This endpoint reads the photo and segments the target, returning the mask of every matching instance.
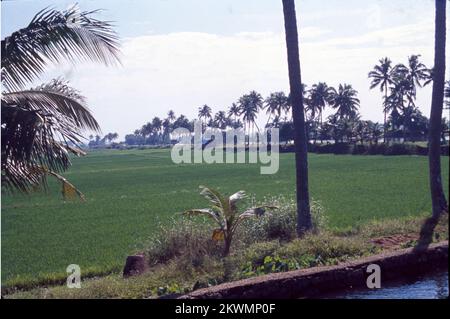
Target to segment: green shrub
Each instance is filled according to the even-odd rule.
[[[171,260],[177,257],[184,257],[192,266],[197,267],[202,265],[206,256],[218,256],[221,252],[221,245],[212,239],[210,230],[211,224],[206,219],[198,218],[194,220],[190,218],[185,218],[179,219],[173,218],[168,226],[160,226],[158,232],[145,244],[146,248],[145,252],[151,265],[162,263],[166,263]]]
[[[297,237],[296,230],[297,216],[296,201],[280,196],[281,197],[272,198],[268,201],[279,208],[275,211],[249,223],[245,223],[239,236],[247,243],[254,241],[267,241],[274,240],[289,241]],[[318,233],[326,227],[327,221],[324,209],[320,202],[312,200],[310,203],[313,228],[312,233]]]

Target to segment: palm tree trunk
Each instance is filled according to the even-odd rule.
[[[289,78],[292,101],[292,115],[294,127],[295,159],[296,169],[297,214],[297,232],[298,236],[302,236],[312,228],[312,224],[309,200],[308,177],[307,142],[305,124],[303,100],[303,96],[301,88],[301,75],[297,26],[294,0],[283,0],[283,6],[285,25],[287,52],[288,60]]]
[[[323,112],[321,109],[320,114],[320,128],[321,144],[323,144],[323,136],[322,132],[323,128]]]
[[[383,141],[384,139],[384,143],[385,145],[387,141],[386,137],[387,131],[387,113],[385,107],[384,108],[384,136]],[[387,84],[385,87],[385,104],[387,100]]]
[[[447,203],[442,185],[440,154],[440,141],[444,93],[445,73],[446,17],[446,0],[436,0],[436,19],[435,42],[435,61],[432,100],[430,120],[429,141],[429,170],[430,186],[432,202],[432,213],[434,218],[438,218],[443,211],[448,211]]]

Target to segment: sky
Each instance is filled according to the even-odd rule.
[[[30,86],[62,76],[87,97],[89,107],[100,124],[103,133],[118,132],[121,139],[156,116],[164,118],[170,109],[191,118],[197,117],[198,108],[207,103],[214,111],[225,110],[242,95],[256,89],[264,97],[275,91],[289,91],[288,74],[284,34],[282,0],[77,0],[80,10],[104,9],[95,17],[113,22],[121,40],[121,66],[111,67],[87,63],[73,65],[65,64],[50,67],[47,73]],[[432,68],[434,52],[434,0],[321,0],[295,0],[299,29],[302,81],[309,86],[320,81],[336,87],[341,83],[351,84],[358,92],[361,101],[360,112],[363,119],[383,122],[380,90],[369,90],[370,81],[366,76],[380,58],[387,56],[395,63],[407,63],[408,56],[420,53],[422,62]],[[1,39],[27,25],[38,11],[48,6],[62,10],[72,5],[75,1],[21,0],[1,1]],[[431,86],[418,91],[417,107],[428,117],[431,103]],[[264,125],[267,118],[262,114],[257,121]],[[447,45],[447,56],[450,56],[450,45]],[[333,111],[326,110],[325,116]]]

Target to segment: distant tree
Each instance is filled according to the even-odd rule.
[[[384,100],[383,104],[384,106],[388,98],[388,87],[394,84],[393,74],[392,70],[393,70],[392,66],[392,62],[389,58],[385,57],[385,58],[379,60],[379,65],[375,65],[372,71],[368,73],[368,77],[372,79],[372,81],[370,85],[370,89],[375,89],[373,88],[379,87],[382,93],[384,91]],[[384,119],[384,135],[386,135],[387,123],[387,112],[385,107],[383,107]],[[384,141],[386,144],[386,137],[384,137]]]
[[[229,109],[228,113],[228,117],[232,117],[234,118],[234,122],[237,122],[238,118],[240,115],[240,110],[239,106],[235,103],[232,103],[231,107]]]
[[[383,136],[384,132],[384,125],[378,124],[380,123],[375,123],[371,121],[367,121],[367,125],[369,140],[370,143],[375,142],[373,143],[378,144],[379,139]]]
[[[257,127],[256,122],[257,115],[259,111],[263,106],[263,99],[261,95],[255,91],[251,91],[250,93],[242,96],[239,100],[240,115],[243,117],[244,124],[244,133],[246,130],[246,125],[249,136],[254,132],[254,128],[255,124],[259,131],[258,125]]]
[[[309,91],[310,108],[313,115],[318,114],[320,121],[320,125],[324,124],[323,123],[322,115],[325,107],[331,103],[334,90],[333,88],[328,86],[325,82],[319,82],[318,84],[314,84]]]
[[[337,110],[337,113],[340,118],[350,118],[356,114],[359,107],[360,101],[357,97],[358,92],[354,89],[353,89],[351,85],[345,84],[340,84],[337,92],[335,89],[331,95],[330,102],[331,106]]]
[[[168,114],[166,115],[168,116],[167,118],[171,124],[176,118],[175,114],[173,110],[169,110]]]
[[[212,112],[211,108],[207,105],[206,104],[204,105],[198,109],[198,118],[201,120],[203,120],[203,126],[205,127],[208,120],[210,120],[212,117]]]
[[[424,64],[419,61],[420,55],[413,55],[408,58],[408,64],[407,66],[400,64],[395,67],[395,71],[397,74],[401,74],[405,76],[405,78],[409,81],[411,89],[412,96],[416,97],[416,87],[422,88],[424,82],[428,80],[430,76],[430,71]]]
[[[170,142],[170,133],[172,126],[171,121],[168,117],[162,121],[163,139],[163,140],[165,143]]]
[[[140,130],[141,134],[144,138],[144,140],[152,134],[154,129],[153,126],[151,122],[146,122],[148,123],[144,124]]]
[[[224,111],[220,111],[216,113],[213,120],[215,124],[215,128],[216,127],[222,130],[226,129],[228,123],[228,119],[226,114]]]
[[[280,142],[285,142],[286,144],[290,141],[293,141],[294,139],[294,132],[295,134],[293,123],[291,122],[282,122],[279,127],[279,134]]]
[[[285,94],[284,92],[274,92],[276,93],[271,93],[269,97],[268,97],[264,100],[266,112],[269,116],[266,126],[270,122],[271,118],[273,115],[278,117],[279,118],[281,116],[282,112],[287,110],[288,108],[288,98]]]

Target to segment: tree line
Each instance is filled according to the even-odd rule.
[[[386,141],[425,141],[428,135],[429,120],[419,109],[416,104],[417,90],[432,83],[433,71],[420,62],[420,55],[410,55],[407,65],[402,64],[392,65],[392,61],[387,57],[380,60],[369,73],[370,89],[379,88],[383,94],[381,109],[384,114],[384,123],[361,119],[358,92],[349,84],[340,84],[336,89],[325,82],[317,83],[308,88],[306,84],[301,85],[305,113],[306,135],[309,142],[327,141],[357,143],[377,143],[381,140]],[[265,98],[258,92],[252,91],[241,97],[226,110],[220,110],[214,113],[211,107],[206,104],[198,108],[198,117],[204,128],[214,128],[222,130],[242,128],[249,135],[261,130],[255,122],[261,112],[265,112],[268,118],[264,128],[280,128],[280,140],[286,142],[293,140],[294,129],[291,111],[292,107],[291,96],[281,91],[271,93]],[[189,119],[184,115],[176,116],[173,110],[169,110],[166,118],[155,117],[131,134],[125,135],[125,143],[129,145],[152,145],[171,144],[171,131],[181,127],[193,131],[194,121]],[[441,142],[445,142],[445,136],[449,130],[448,119],[442,118]],[[450,107],[450,81],[447,81],[445,90],[446,106]],[[335,111],[325,119],[323,115],[327,108]]]

